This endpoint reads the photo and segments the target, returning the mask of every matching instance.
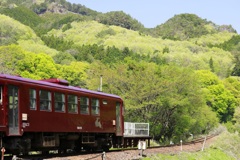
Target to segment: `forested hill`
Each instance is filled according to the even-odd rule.
[[[68,80],[71,85],[97,90],[99,86],[99,76],[103,75],[103,91],[121,96],[125,102],[125,119],[129,121],[149,122],[151,126],[151,135],[161,142],[166,142],[170,140],[177,141],[179,137],[190,133],[197,135],[208,132],[214,128],[219,122],[231,124],[232,130],[235,131],[240,122],[239,116],[240,92],[240,84],[239,80],[240,72],[240,37],[230,25],[220,26],[192,14],[182,14],[176,15],[163,24],[158,25],[154,28],[146,28],[137,20],[121,11],[113,11],[105,14],[97,12],[79,4],[72,4],[63,0],[0,0],[0,72],[36,79],[51,78],[55,77]]]
[[[196,15],[191,14],[187,14],[177,15],[170,19],[165,23],[160,25],[155,28],[148,29],[143,26],[138,20],[134,19],[129,15],[121,11],[115,11],[109,12],[104,14],[90,9],[80,4],[72,4],[64,0],[1,0],[0,2],[1,6],[9,8],[13,8],[17,6],[23,6],[32,10],[37,14],[43,14],[47,12],[57,13],[61,13],[65,14],[70,12],[82,15],[84,20],[94,20],[106,25],[114,25],[129,29],[146,33],[156,37],[157,36],[162,36],[163,38],[178,39],[182,40],[188,38],[198,37],[202,35],[226,30],[230,32],[235,32],[237,31],[230,26],[232,25],[224,25],[220,26],[208,21],[204,19],[204,20],[200,18]]]

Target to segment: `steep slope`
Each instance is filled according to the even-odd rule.
[[[43,21],[40,16],[39,16],[31,10],[25,7],[21,6],[19,7],[10,8],[6,7],[0,8],[0,13],[8,16],[28,26],[33,27],[37,26],[37,25]]]
[[[48,48],[49,47],[45,46],[41,39],[40,39],[30,27],[24,25],[18,21],[15,20],[7,16],[3,15],[0,14],[0,37],[1,37],[0,41],[0,45],[18,44],[19,45],[23,48],[28,51],[31,51],[35,53],[46,53],[50,55],[54,55],[58,53],[56,50]]]

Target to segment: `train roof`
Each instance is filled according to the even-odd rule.
[[[71,90],[72,91],[76,91],[84,93],[93,94],[97,95],[110,97],[115,98],[121,99],[121,97],[113,94],[104,93],[104,92],[90,90],[79,87],[73,86],[68,85],[68,81],[60,79],[54,79],[56,78],[51,79],[35,80],[27,78],[24,78],[20,76],[17,76],[5,74],[0,74],[0,79],[7,79],[22,82],[32,84],[43,85],[51,87],[55,87],[63,89]]]

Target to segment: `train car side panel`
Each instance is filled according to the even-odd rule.
[[[5,109],[3,103],[3,84],[2,86],[0,82],[0,125],[1,127],[5,126]]]

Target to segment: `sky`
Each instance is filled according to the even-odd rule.
[[[164,23],[175,15],[184,13],[188,13],[195,14],[201,18],[214,23],[218,25],[231,25],[240,35],[240,0],[163,0],[104,0],[66,0],[71,3],[80,4],[86,6],[86,7],[99,12],[106,13],[112,11],[122,11],[129,15],[133,18],[137,20],[141,23],[147,28],[153,28],[160,24]]]

